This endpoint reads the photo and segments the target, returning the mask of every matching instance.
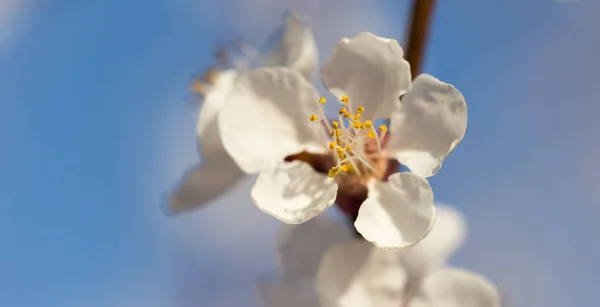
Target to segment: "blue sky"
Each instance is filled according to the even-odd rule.
[[[190,74],[212,63],[212,47],[238,34],[257,44],[279,25],[281,14],[290,4],[311,19],[324,61],[336,40],[366,30],[403,41],[408,3],[387,0],[363,2],[355,0],[305,1],[262,0],[250,6],[239,0],[227,0],[216,3],[199,1],[39,1],[24,1],[9,22],[0,23],[0,33],[11,33],[0,45],[0,306],[32,307],[95,306],[236,306],[257,300],[253,283],[258,276],[275,270],[274,236],[280,224],[253,207],[248,195],[252,177],[206,209],[175,220],[163,218],[157,208],[162,193],[176,181],[183,170],[197,161],[192,114],[185,104]],[[600,65],[599,4],[586,0],[561,5],[550,0],[520,1],[490,1],[460,0],[440,1],[428,52],[426,71],[462,90],[469,107],[469,127],[464,141],[445,163],[442,171],[431,180],[437,200],[460,208],[468,218],[470,229],[468,242],[455,258],[454,264],[485,273],[507,293],[514,307],[591,306],[600,277],[600,249],[597,236],[600,232],[600,165],[598,161],[600,124],[594,119],[600,111],[596,86]]]

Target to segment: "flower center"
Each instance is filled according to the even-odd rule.
[[[335,177],[339,175],[352,175],[364,180],[374,177],[380,180],[384,176],[385,168],[380,165],[386,159],[382,149],[382,142],[387,131],[387,125],[380,125],[378,132],[371,120],[362,120],[361,115],[365,109],[363,106],[357,106],[355,113],[352,112],[353,108],[347,96],[342,96],[341,101],[343,105],[338,112],[338,120],[329,122],[326,118],[322,106],[320,117],[313,113],[309,119],[314,122],[320,120],[325,125],[330,137],[329,147],[332,151],[334,158],[334,166],[331,167],[328,172],[329,177]],[[324,106],[326,102],[325,98],[321,97],[319,103]]]

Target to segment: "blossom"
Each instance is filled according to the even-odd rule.
[[[292,224],[303,223],[327,209],[335,202],[356,194],[363,198],[354,227],[367,240],[384,249],[399,249],[414,245],[427,235],[434,223],[435,211],[432,190],[426,179],[439,171],[443,161],[464,137],[467,120],[466,103],[461,93],[451,85],[426,74],[421,75],[411,81],[409,65],[403,58],[403,51],[396,40],[383,38],[364,32],[351,39],[344,38],[337,44],[329,61],[322,67],[321,76],[324,85],[341,103],[337,120],[330,121],[326,119],[323,107],[327,101],[324,97],[320,97],[312,84],[295,70],[283,67],[260,68],[239,76],[218,116],[218,123],[223,146],[242,171],[249,174],[260,174],[250,194],[258,208],[284,222]],[[412,172],[398,172],[390,175],[389,168],[397,162],[407,166]],[[390,119],[390,125],[376,125],[377,119]]]
[[[338,223],[325,215],[320,215],[302,224],[285,224],[278,234],[277,240],[279,261],[279,270],[274,279],[261,278],[258,283],[261,300],[264,307],[320,307],[314,286],[314,280],[321,260],[325,252],[334,245],[352,239],[352,234],[347,227],[343,227]]]
[[[203,103],[200,109],[197,124],[197,132],[199,143],[199,152],[202,162],[188,170],[177,187],[169,193],[167,202],[163,204],[163,209],[169,216],[193,209],[208,202],[221,194],[240,180],[245,175],[231,158],[228,153],[223,147],[218,121],[218,116],[222,108],[227,102],[227,97],[234,88],[234,84],[239,77],[247,68],[252,59],[246,58],[241,61],[236,61],[236,67],[224,70],[212,69],[200,80],[196,80],[192,85],[192,91],[203,99]],[[285,32],[279,45],[270,56],[263,59],[263,66],[284,66],[295,70],[305,78],[309,78],[313,74],[317,64],[317,54],[312,32],[301,23],[297,16],[289,13],[286,17]],[[217,55],[222,59],[228,55],[221,52]]]
[[[375,248],[363,240],[350,241],[339,243],[325,253],[317,274],[315,285],[322,307],[361,307],[365,306],[396,307],[500,307],[500,296],[496,287],[488,280],[479,274],[462,269],[447,266],[447,260],[465,240],[465,224],[461,214],[450,207],[439,206],[437,212],[437,221],[430,234],[411,249],[400,251],[389,251]]]

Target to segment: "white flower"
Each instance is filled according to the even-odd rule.
[[[308,280],[304,279],[300,280],[288,280],[284,279],[270,282],[264,281],[259,283],[258,286],[261,302],[263,307],[321,307],[316,296],[314,294],[314,288],[312,280]]]
[[[323,109],[324,98],[320,99],[314,86],[295,70],[282,67],[257,69],[240,76],[218,116],[219,128],[224,148],[243,171],[250,174],[260,172],[252,193],[253,200],[259,208],[284,222],[293,224],[305,222],[328,208],[336,201],[341,202],[348,198],[360,200],[361,206],[354,226],[364,238],[385,249],[399,249],[413,245],[427,235],[433,225],[435,213],[432,190],[425,178],[434,175],[439,170],[444,159],[462,139],[466,129],[467,117],[465,100],[457,89],[428,75],[420,75],[412,83],[408,64],[403,58],[403,51],[396,40],[377,37],[370,33],[362,33],[351,39],[342,39],[337,45],[330,60],[322,67],[322,82],[343,103],[337,121],[327,122]],[[412,172],[395,173],[388,177],[389,161],[397,161],[409,168]],[[375,128],[375,120],[390,118],[390,128],[384,125]]]
[[[237,69],[232,69],[221,71],[214,69],[209,71],[202,81],[198,80],[193,85],[193,91],[202,94],[204,101],[199,113],[197,125],[197,132],[199,140],[199,153],[202,158],[202,162],[187,171],[178,187],[171,192],[163,209],[168,215],[177,214],[195,208],[211,200],[225,191],[245,175],[224,149],[221,139],[221,135],[217,119],[221,110],[227,102],[227,97],[233,89],[236,81],[248,63],[237,62]],[[296,16],[289,14],[286,18],[285,33],[279,46],[270,57],[264,61],[269,65],[285,66],[294,69],[307,78],[313,74],[317,64],[317,56],[316,47],[311,31],[300,23]],[[252,59],[247,59],[242,62],[247,62]]]
[[[323,214],[302,224],[294,225],[285,225],[278,235],[279,259],[280,268],[276,279],[272,280],[261,279],[258,284],[261,299],[264,307],[318,307],[319,305],[314,286],[314,281],[319,264],[325,252],[334,245],[352,239],[352,234],[348,228],[340,225]]]
[[[322,307],[362,307],[366,306],[393,307],[500,307],[500,295],[495,286],[483,276],[461,269],[446,266],[446,261],[462,243],[465,233],[465,225],[462,216],[456,211],[449,207],[440,206],[437,211],[437,221],[430,234],[411,249],[400,251],[388,251],[375,248],[370,244],[361,240],[351,241],[336,245],[326,252],[318,271],[315,285]]]

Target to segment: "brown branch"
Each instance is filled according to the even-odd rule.
[[[413,78],[417,76],[421,72],[422,66],[426,51],[428,36],[434,9],[436,4],[436,0],[413,0],[413,2],[408,40],[406,50],[406,60],[411,64],[411,73]]]

